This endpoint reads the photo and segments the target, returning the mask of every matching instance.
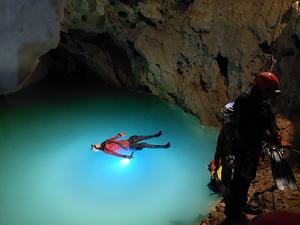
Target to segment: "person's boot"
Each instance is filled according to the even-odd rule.
[[[262,214],[262,207],[258,206],[251,205],[247,204],[245,207],[245,209],[243,211],[244,213],[252,215],[258,215]]]
[[[168,142],[165,146],[164,144],[164,148],[169,148],[170,146],[170,142]]]
[[[163,131],[159,131],[158,133],[153,136],[157,137],[161,136],[162,132]]]

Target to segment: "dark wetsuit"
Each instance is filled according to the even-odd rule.
[[[247,202],[247,194],[251,182],[255,177],[260,155],[261,155],[261,145],[267,131],[271,134],[279,133],[275,117],[271,110],[270,106],[262,101],[259,96],[254,94],[242,93],[236,100],[234,106],[234,112],[237,118],[236,131],[232,138],[232,147],[231,151],[235,158],[235,172],[229,187],[229,193],[225,200],[226,205],[225,212],[227,216],[241,215],[244,208]]]

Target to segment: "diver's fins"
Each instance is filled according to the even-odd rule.
[[[293,172],[289,165],[288,161],[284,158],[282,152],[277,148],[273,148],[270,152],[272,175],[274,179],[276,185],[279,190],[291,190],[293,191],[297,189],[296,182]]]

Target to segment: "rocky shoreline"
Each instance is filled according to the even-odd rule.
[[[293,166],[293,171],[296,179],[297,189],[296,191],[282,191],[277,189],[272,176],[270,159],[266,158],[263,160],[261,159],[256,176],[255,180],[251,186],[249,192],[249,203],[255,205],[260,205],[263,209],[263,214],[276,211],[284,211],[295,212],[300,213],[300,164],[293,162],[296,153],[288,150],[285,154],[289,161]],[[203,219],[198,225],[218,225],[225,219],[224,212],[224,202],[218,201],[207,218]],[[294,128],[293,123],[289,121],[282,116],[278,115],[277,118],[277,123],[281,130],[283,139],[291,143],[296,133],[297,129]],[[247,217],[250,221],[256,217],[252,215],[247,215]]]
[[[255,184],[251,186],[249,193],[249,203],[255,205],[259,205],[263,207],[263,214],[276,211],[291,211],[300,213],[300,168],[294,169],[294,173],[296,178],[298,190],[294,191],[283,191],[276,189],[274,182],[272,177],[270,164],[268,160],[265,161],[260,163],[257,175]],[[202,220],[198,225],[218,225],[225,219],[224,212],[224,202],[218,201],[208,217]],[[252,215],[247,215],[248,219],[251,220],[256,217]]]

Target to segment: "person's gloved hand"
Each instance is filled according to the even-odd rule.
[[[287,142],[283,140],[280,132],[278,131],[275,135],[275,142],[274,144],[279,147],[290,147],[290,146]]]
[[[125,136],[126,134],[126,132],[120,132],[119,135],[121,136]]]
[[[132,155],[124,155],[124,158],[131,159],[135,157]]]
[[[281,147],[290,148],[291,148],[291,145],[287,142],[283,140],[281,140]]]

